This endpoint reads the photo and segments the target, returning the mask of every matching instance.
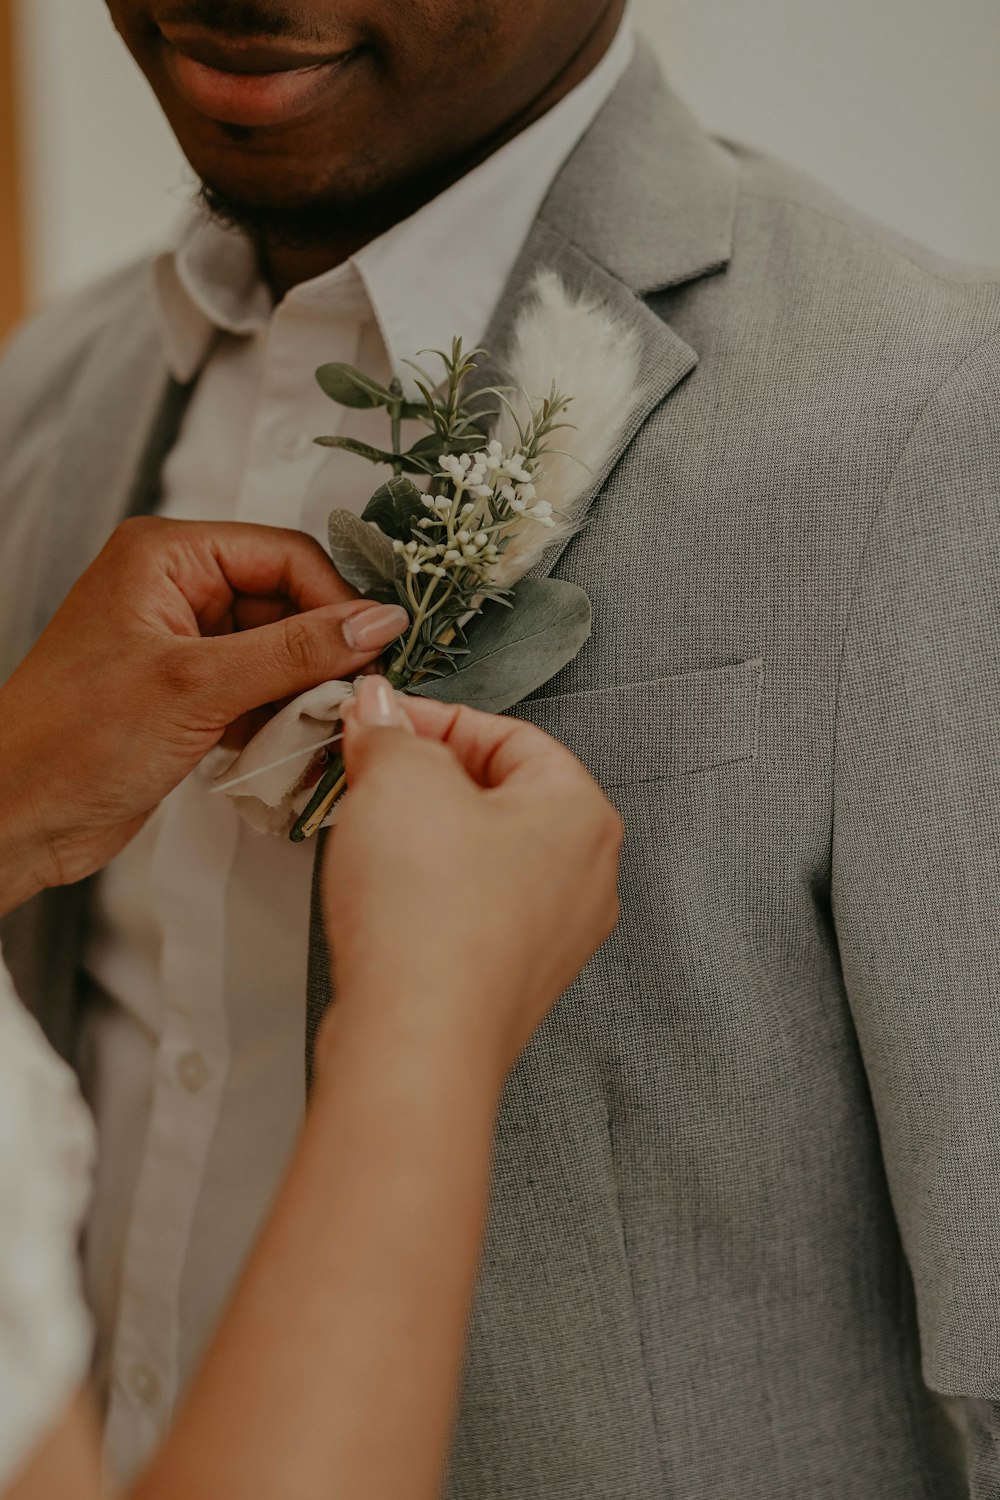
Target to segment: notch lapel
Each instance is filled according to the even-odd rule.
[[[577,513],[582,517],[591,509],[607,480],[650,415],[697,364],[698,354],[633,291],[542,219],[536,223],[487,341],[488,348],[509,346],[511,327],[539,272],[553,270],[574,293],[600,303],[624,329],[634,329],[640,341],[640,397],[622,431],[618,443],[601,472],[593,475],[593,482]],[[531,571],[533,577],[549,575],[569,541],[565,540],[548,550]],[[502,359],[481,377],[483,384],[502,383]]]
[[[77,381],[71,401],[61,452],[51,487],[45,549],[46,575],[37,599],[36,627],[41,630],[117,525],[129,515],[152,512],[158,502],[160,469],[176,437],[190,391],[169,378],[151,308],[149,287],[141,281],[141,297],[133,297],[103,329]]]
[[[595,504],[607,480],[651,414],[695,367],[699,356],[649,305],[648,296],[722,270],[730,260],[736,200],[736,171],[730,155],[704,135],[684,105],[670,92],[649,50],[641,45],[629,72],[557,177],[510,279],[485,340],[487,349],[499,351],[495,363],[479,377],[483,385],[502,383],[504,351],[508,350],[516,317],[541,270],[555,271],[573,292],[602,304],[623,327],[633,328],[639,336],[641,396],[610,459],[593,484],[579,511],[582,517]],[[543,577],[553,570],[568,543],[564,541],[550,549],[531,573]]]
[[[607,480],[650,415],[695,367],[699,356],[649,305],[648,296],[723,269],[730,259],[736,198],[736,174],[731,156],[705,136],[684,106],[668,89],[649,50],[641,45],[631,68],[557,177],[511,276],[484,341],[495,357],[476,377],[480,388],[502,383],[503,361],[518,313],[541,270],[556,271],[571,289],[601,302],[625,325],[636,328],[640,338],[642,395],[605,470],[595,478],[580,515],[597,503]],[[331,969],[319,899],[319,846],[311,925],[308,991],[307,1072],[317,1029],[331,999]],[[552,547],[532,572],[537,577],[551,573],[567,543]]]
[[[25,606],[33,640],[38,636],[116,525],[128,515],[150,513],[159,501],[161,466],[176,438],[192,388],[180,386],[168,376],[143,279],[101,331],[78,376],[71,395],[62,444],[47,497],[42,551],[43,573]],[[84,935],[88,883],[48,891],[10,914],[2,924],[4,955],[23,1001],[41,1022],[53,1046],[68,1060],[73,1060],[78,1023],[77,968]]]

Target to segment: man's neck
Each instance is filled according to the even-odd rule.
[[[404,186],[396,185],[383,199],[360,206],[354,216],[316,245],[296,247],[263,237],[258,246],[262,270],[277,300],[293,287],[321,275],[343,263],[375,239],[437,197],[554,107],[592,72],[609,50],[620,26],[625,7],[624,0],[614,0],[573,58],[542,92],[506,124],[460,159],[453,159]]]

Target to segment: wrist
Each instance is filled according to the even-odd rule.
[[[45,841],[38,835],[24,808],[14,798],[0,795],[0,915],[4,915],[37,895],[48,883],[43,874],[46,861]],[[3,764],[0,759],[0,779]]]
[[[397,1058],[424,1087],[439,1087],[449,1079],[461,1080],[495,1108],[510,1067],[502,1037],[491,1035],[487,1027],[459,1024],[455,1017],[468,1013],[475,1003],[466,993],[451,1000],[437,988],[429,998],[415,985],[373,985],[362,990],[358,985],[339,990],[318,1034],[314,1064],[318,1082],[348,1056],[355,1061],[370,1057],[388,1065]]]
[[[50,862],[48,842],[36,816],[35,799],[28,789],[29,783],[27,760],[10,742],[9,736],[0,737],[0,914],[4,914],[30,899],[51,883],[46,874]]]

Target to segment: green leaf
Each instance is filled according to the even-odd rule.
[[[424,505],[424,496],[411,480],[402,476],[397,476],[390,480],[376,491],[363,512],[363,521],[375,524],[387,538],[408,542],[411,538],[411,532],[417,520],[428,513]]]
[[[420,683],[407,689],[415,694],[447,702],[464,704],[488,712],[500,712],[513,706],[550,679],[579,653],[591,630],[591,606],[585,593],[572,583],[551,579],[523,579],[513,592],[511,610],[492,603],[485,606],[481,616],[467,627],[470,653],[459,668],[442,679]]]
[[[393,550],[391,541],[379,530],[347,510],[334,510],[329,517],[329,549],[334,564],[343,579],[363,595],[380,597],[385,594],[395,598],[395,580],[399,571],[399,560]]]
[[[437,460],[445,450],[445,444],[437,433],[432,433],[417,442],[407,453],[405,457],[412,460],[418,459],[432,461],[436,473],[438,467]]]
[[[316,379],[324,393],[339,404],[356,409],[371,409],[386,406],[395,399],[390,391],[349,365],[341,363],[330,363],[319,367],[316,372]]]
[[[352,438],[336,436],[321,436],[314,439],[315,443],[321,446],[340,449],[364,458],[373,463],[392,465],[396,460],[393,454]]]
[[[432,475],[437,472],[436,458],[411,457],[405,454],[398,456],[388,451],[378,449],[368,444],[352,438],[336,436],[319,436],[313,441],[321,446],[343,450],[365,459],[374,464],[393,466],[397,466],[406,473],[417,475]],[[435,452],[442,451],[439,444]]]

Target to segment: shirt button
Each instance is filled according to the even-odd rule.
[[[194,1094],[201,1090],[208,1081],[209,1071],[204,1057],[198,1051],[192,1051],[183,1055],[179,1060],[177,1066],[177,1074],[182,1085],[187,1092]]]
[[[128,1378],[129,1389],[135,1398],[144,1404],[151,1405],[158,1399],[160,1392],[160,1382],[155,1372],[145,1365],[136,1364],[131,1367]]]

